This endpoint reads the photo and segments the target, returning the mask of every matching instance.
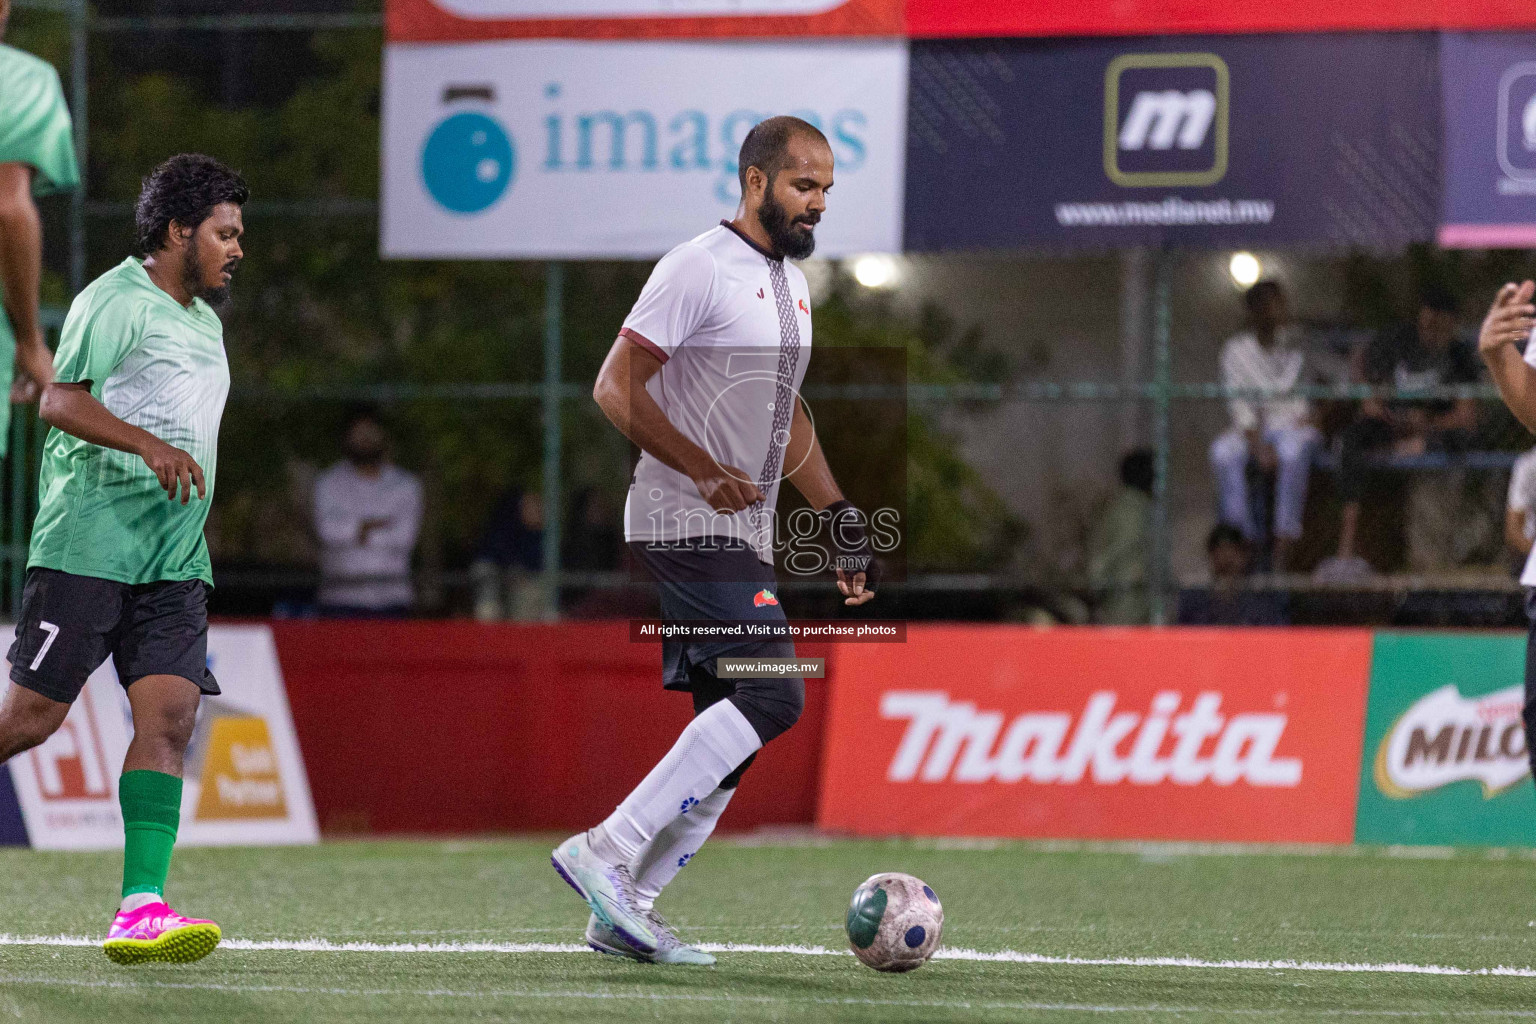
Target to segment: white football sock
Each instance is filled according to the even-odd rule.
[[[683,731],[673,747],[607,819],[591,833],[590,843],[600,858],[632,865],[643,847],[675,819],[716,790],[720,782],[763,745],[753,726],[729,700],[720,700],[693,719]]]
[[[649,910],[664,888],[701,847],[713,831],[736,789],[717,789],[685,813],[680,815],[659,832],[653,840],[643,848],[634,863],[633,872],[636,883],[636,902],[641,910]]]
[[[136,893],[122,898],[119,913],[129,913],[152,903],[163,902],[164,898],[161,894],[147,892],[145,893]]]

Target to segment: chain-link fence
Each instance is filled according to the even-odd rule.
[[[809,263],[816,299],[816,346],[900,349],[906,362],[905,578],[890,586],[881,615],[1051,621],[1506,622],[1518,614],[1513,521],[1506,511],[1510,471],[1530,442],[1483,380],[1461,372],[1480,309],[1500,281],[1530,271],[1522,253],[1446,254],[1426,249],[1400,253],[1258,252],[1241,269],[1228,253],[1134,251],[1070,256],[984,254],[901,257],[875,289],[859,285],[854,264]],[[139,175],[176,150],[206,149],[240,168],[252,182],[247,261],[225,322],[235,382],[222,435],[218,497],[208,528],[219,583],[214,608],[229,615],[312,614],[317,603],[322,545],[313,520],[314,480],[340,458],[344,423],[362,405],[376,408],[391,436],[394,461],[420,478],[425,504],[411,572],[419,613],[523,618],[632,614],[655,600],[626,564],[620,522],[634,452],[591,402],[591,382],[649,268],[647,264],[387,263],[377,257],[379,14],[230,14],[178,6],[25,2],[14,16],[9,41],[53,60],[67,81],[87,185],[72,198],[45,201],[50,324],[57,329],[70,294],[123,256]],[[1301,353],[1305,369],[1291,390],[1315,436],[1304,452],[1216,450],[1233,425],[1233,400],[1274,404],[1276,395],[1222,384],[1223,345],[1246,328],[1241,281],[1255,275],[1282,282],[1295,315],[1281,347]],[[16,608],[42,434],[31,411],[16,416],[5,480],[4,606]],[[1374,373],[1367,364],[1417,325],[1424,295],[1457,295],[1455,352]],[[857,481],[864,461],[857,425],[826,445],[838,476]],[[788,584],[802,613],[837,612],[836,592],[823,580]],[[860,400],[812,387],[810,402]]]

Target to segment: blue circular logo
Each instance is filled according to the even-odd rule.
[[[435,200],[450,211],[466,214],[479,212],[494,204],[507,189],[515,173],[515,150],[511,139],[497,122],[484,114],[467,112],[453,115],[438,125],[428,138],[422,153],[422,172],[426,187]]]
[[[922,945],[926,938],[926,932],[923,926],[919,925],[915,925],[908,929],[904,936],[904,942],[910,948],[916,948]]]

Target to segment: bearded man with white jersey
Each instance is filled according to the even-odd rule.
[[[775,510],[780,481],[787,478],[831,526],[839,588],[848,605],[859,606],[874,598],[877,569],[860,514],[837,487],[798,392],[810,357],[810,296],[804,274],[788,260],[809,257],[833,181],[833,152],[820,130],[796,117],[780,116],[754,126],[742,144],[738,164],[742,198],[735,217],[672,249],[656,266],[600,370],[593,397],[615,426],[642,449],[625,508],[626,538],[635,557],[658,582],[664,620],[782,625],[787,621],[774,591]],[[691,692],[696,716],[666,755],[604,822],[561,843],[552,854],[553,866],[590,906],[586,940],[598,950],[649,962],[711,964],[715,958],[681,941],[653,907],[657,896],[710,835],[756,751],[795,724],[804,705],[803,677],[719,678],[718,657],[794,658],[793,642],[775,639],[669,639],[663,643],[664,687]]]

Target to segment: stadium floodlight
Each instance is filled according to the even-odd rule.
[[[886,254],[867,254],[854,258],[852,266],[854,278],[862,287],[873,289],[887,289],[895,286],[899,277],[899,267],[894,257]]]
[[[1229,260],[1228,269],[1230,275],[1235,284],[1240,287],[1247,288],[1259,281],[1263,271],[1263,265],[1257,256],[1250,252],[1240,251],[1233,254]]]

